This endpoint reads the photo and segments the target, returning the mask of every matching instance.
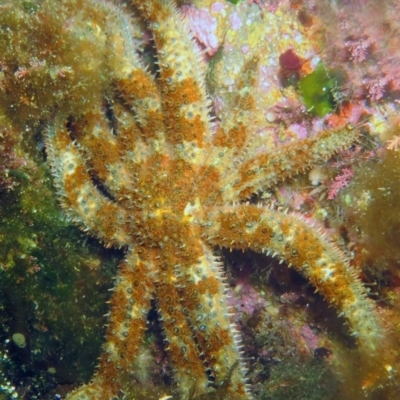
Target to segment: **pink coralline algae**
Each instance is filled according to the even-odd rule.
[[[328,199],[332,200],[333,199],[337,196],[340,190],[345,187],[349,184],[350,180],[353,176],[353,172],[351,169],[347,168],[343,168],[341,174],[335,177],[335,179],[331,185],[328,191]]]
[[[308,136],[308,132],[307,127],[303,124],[298,123],[294,123],[289,126],[289,128],[287,129],[296,134],[298,139],[304,139]]]
[[[249,282],[244,281],[240,282],[235,290],[235,292],[229,299],[229,305],[235,309],[235,319],[237,323],[241,320],[250,318],[257,311],[265,308],[267,302],[254,288]]]
[[[216,19],[212,17],[207,9],[197,9],[196,7],[189,5],[185,5],[181,7],[181,12],[185,15],[189,22],[189,26],[191,31],[193,35],[205,50],[209,56],[214,55],[218,49],[219,45],[217,36],[216,35],[217,23]]]
[[[383,2],[371,0],[366,0],[362,2],[345,2],[340,8],[336,8],[332,3],[324,0],[318,5],[319,21],[316,25],[316,31],[324,37],[322,52],[323,59],[328,62],[330,66],[335,66],[346,71],[349,81],[342,90],[356,98],[366,97],[373,101],[384,101],[384,95],[400,91],[400,44],[398,32],[400,27],[399,20],[395,17],[400,11],[400,2],[392,0]]]
[[[312,330],[309,325],[305,324],[300,329],[300,335],[303,341],[309,350],[314,351],[319,347],[319,338]]]
[[[216,2],[212,4],[211,9],[214,12],[219,12],[223,11],[225,6],[224,3],[218,2]]]
[[[238,14],[235,12],[231,14],[230,18],[231,26],[234,31],[238,30],[242,25],[242,21]]]

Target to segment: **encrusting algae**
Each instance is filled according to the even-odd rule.
[[[245,86],[256,82],[257,56],[243,65],[245,76],[236,82],[235,103],[216,125],[211,123],[211,103],[206,93],[204,61],[174,2],[158,0],[130,2],[123,6],[89,0],[50,1],[0,2],[0,112],[17,129],[43,128],[47,161],[50,165],[58,199],[64,211],[80,228],[110,247],[122,248],[126,256],[119,266],[111,296],[105,339],[97,370],[90,382],[72,391],[66,399],[109,399],[135,395],[134,364],[140,353],[147,325],[147,315],[155,303],[165,338],[165,345],[176,384],[172,393],[184,399],[204,398],[253,399],[252,387],[246,380],[247,367],[241,351],[241,341],[229,303],[222,265],[214,253],[214,247],[245,250],[271,255],[301,273],[347,322],[361,350],[375,358],[385,333],[378,311],[347,257],[324,232],[299,214],[254,204],[252,196],[327,159],[359,140],[359,128],[349,124],[324,129],[316,135],[284,143],[270,151],[265,147],[257,125],[261,114],[256,93]],[[158,69],[155,76],[149,72],[140,55],[138,38],[145,22],[155,44]]]

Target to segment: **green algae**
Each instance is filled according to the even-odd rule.
[[[307,360],[297,357],[293,357],[290,361],[277,362],[270,367],[270,374],[269,379],[265,385],[260,390],[259,400],[274,400],[297,399],[318,400],[322,399],[327,400],[333,400],[341,396],[340,389],[339,378],[330,371],[329,367],[325,362],[316,360]]]
[[[111,286],[120,254],[106,249],[99,243],[87,237],[67,219],[57,203],[48,164],[43,162],[43,156],[36,150],[33,138],[23,138],[20,152],[24,153],[30,167],[29,179],[22,179],[16,189],[8,192],[0,192],[0,290],[0,322],[0,352],[9,352],[10,364],[4,372],[9,381],[30,386],[29,398],[51,398],[51,390],[59,384],[81,382],[90,379],[103,341],[104,315],[107,311],[108,290]],[[13,333],[21,333],[26,336],[27,344],[26,348],[19,348],[11,340]]]
[[[337,85],[336,79],[332,77],[331,73],[326,68],[322,63],[319,63],[313,72],[307,75],[300,80],[299,89],[303,97],[303,100],[309,112],[321,117],[333,111],[335,106],[334,95],[333,91]]]

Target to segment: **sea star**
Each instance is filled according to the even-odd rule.
[[[205,90],[203,64],[184,22],[170,0],[132,1],[148,25],[155,41],[159,69],[157,78],[152,76],[141,63],[131,42],[129,20],[121,11],[117,16],[118,27],[107,32],[114,76],[114,90],[107,95],[108,107],[89,108],[81,115],[66,119],[60,112],[48,126],[45,136],[47,151],[62,206],[78,225],[110,246],[126,248],[126,257],[120,266],[110,302],[110,311],[105,343],[97,371],[92,381],[71,393],[67,399],[113,399],[124,393],[133,361],[139,350],[152,300],[156,302],[180,395],[185,399],[216,391],[230,399],[250,399],[251,394],[244,377],[246,369],[240,355],[240,340],[230,315],[221,265],[213,254],[214,246],[271,253],[299,271],[345,316],[360,345],[373,348],[380,333],[379,322],[372,302],[343,254],[317,229],[295,214],[289,214],[244,202],[253,194],[326,159],[338,150],[349,146],[358,137],[358,131],[351,126],[322,132],[316,136],[282,146],[275,152],[258,151],[249,122],[257,111],[252,94],[248,91],[238,96],[239,107],[215,133],[208,114],[209,104]]]

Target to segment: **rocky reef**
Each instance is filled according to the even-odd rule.
[[[219,249],[214,250],[223,258],[232,317],[243,340],[243,358],[249,369],[246,380],[254,399],[378,399],[397,399],[400,393],[398,364],[400,339],[399,204],[399,145],[400,141],[398,71],[399,60],[396,31],[400,28],[389,12],[394,3],[388,2],[377,20],[374,1],[347,2],[309,1],[205,1],[179,2],[180,12],[187,23],[206,64],[206,82],[216,137],[220,126],[229,126],[231,113],[239,113],[245,120],[253,109],[259,110],[252,121],[260,147],[248,145],[254,154],[311,138],[328,128],[360,133],[358,139],[345,150],[283,182],[264,188],[251,196],[249,201],[283,213],[287,209],[336,243],[368,291],[366,295],[379,314],[384,345],[378,352],[360,347],[347,324],[301,274],[270,255]],[[0,399],[53,399],[62,397],[91,378],[101,350],[113,280],[124,249],[108,249],[74,225],[60,208],[42,136],[58,112],[71,119],[97,103],[108,106],[116,91],[113,82],[121,65],[110,55],[108,31],[116,24],[127,32],[147,69],[159,79],[152,34],[129,1],[64,0],[56,3],[50,0],[0,1]],[[147,315],[147,330],[137,357],[142,367],[135,371],[136,398],[177,398],[172,377],[173,366],[164,347],[160,316],[154,303]],[[225,398],[222,390],[215,397],[190,395],[194,398]],[[135,23],[122,24],[128,14]],[[110,112],[109,125],[115,123]]]

